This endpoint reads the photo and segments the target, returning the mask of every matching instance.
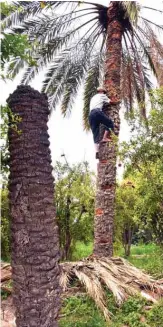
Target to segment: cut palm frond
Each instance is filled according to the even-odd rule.
[[[106,287],[114,296],[118,306],[122,304],[129,296],[137,295],[142,296],[150,301],[154,303],[158,301],[163,295],[163,280],[155,280],[150,276],[140,270],[136,268],[132,265],[126,260],[121,258],[108,258],[92,256],[84,260],[77,262],[66,262],[61,264],[62,273],[62,277],[60,281],[61,286],[64,292],[67,290],[72,288],[71,284],[74,280],[78,279],[85,288],[88,294],[95,302],[97,306],[103,313],[106,320],[109,321],[111,315],[107,308],[106,298],[105,291]]]
[[[156,280],[149,275],[136,268],[123,258],[117,257],[110,258],[93,256],[93,255],[77,262],[65,262],[60,264],[61,270],[60,279],[60,283],[62,291],[62,296],[72,296],[82,289],[82,295],[84,291],[89,295],[104,315],[105,319],[109,322],[112,313],[108,312],[106,290],[110,291],[113,295],[118,307],[130,296],[141,296],[153,303],[155,303],[163,297],[163,279]],[[2,270],[1,283],[4,283],[12,278],[11,266],[2,264],[1,267]]]

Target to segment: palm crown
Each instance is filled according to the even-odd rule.
[[[64,116],[72,109],[74,99],[80,85],[84,82],[84,102],[83,115],[85,128],[88,127],[88,118],[90,97],[94,95],[97,86],[103,80],[108,19],[107,14],[108,8],[106,6],[85,1],[61,1],[48,1],[44,2],[34,1],[28,1],[16,2],[12,14],[3,20],[3,29],[10,28],[14,31],[22,33],[28,33],[29,39],[33,42],[32,55],[35,59],[36,64],[27,66],[21,83],[28,84],[40,70],[46,67],[45,78],[43,82],[42,91],[48,94],[51,109],[55,107],[59,100],[61,103],[61,110]],[[136,1],[117,1],[118,17],[122,24],[123,28],[122,47],[121,70],[121,96],[128,111],[132,109],[134,99],[137,99],[139,104],[144,102],[145,90],[150,91],[152,85],[149,76],[149,67],[156,76],[157,72],[152,57],[150,45],[152,43],[156,50],[159,58],[163,58],[163,48],[158,39],[155,29],[162,30],[163,26],[160,26],[153,22],[142,16],[141,12],[142,8],[150,10],[156,10],[148,7],[142,7]],[[21,59],[17,58],[10,63],[9,70],[12,66],[12,73],[14,77],[26,63]]]

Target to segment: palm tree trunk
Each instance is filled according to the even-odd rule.
[[[101,144],[100,143],[97,187],[95,212],[94,243],[94,254],[101,256],[113,256],[113,230],[114,210],[116,175],[116,147],[114,142]],[[118,18],[119,8],[118,2],[112,1],[108,9],[107,49],[106,50],[105,75],[105,85],[108,94],[114,104],[110,106],[107,113],[114,121],[116,134],[118,135],[120,126],[119,110],[120,106],[120,72],[121,68],[122,38],[122,34],[123,30],[122,25]]]
[[[57,318],[60,305],[59,295],[60,291],[59,282],[59,251],[58,232],[55,219],[54,196],[53,197],[54,190],[51,161],[47,128],[48,114],[49,114],[47,98],[46,95],[42,94],[28,86],[19,86],[17,90],[9,97],[8,102],[11,109],[10,117],[9,134],[10,168],[9,189],[9,193],[11,216],[12,257],[12,273],[14,293],[14,301],[16,309],[16,323],[17,327],[58,327]],[[14,123],[17,118],[20,122]]]

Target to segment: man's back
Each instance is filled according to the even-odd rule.
[[[90,110],[97,109],[103,110],[102,109],[102,108],[104,104],[105,103],[109,103],[110,101],[110,100],[106,95],[102,93],[99,93],[94,96],[92,98],[90,102]]]

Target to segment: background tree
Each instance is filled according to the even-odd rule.
[[[22,34],[14,32],[9,29],[7,32],[1,31],[1,67],[2,71],[1,76],[4,79],[8,78],[12,78],[12,65],[15,69],[15,65],[10,64],[10,70],[6,75],[6,64],[12,61],[13,60],[24,60],[24,62],[32,66],[36,63],[32,58],[32,44],[29,40],[28,35],[24,33]],[[1,16],[2,20],[5,20],[8,15],[12,15],[15,10],[16,10],[16,6],[11,4],[9,4],[6,2],[2,2],[1,5]],[[2,24],[2,29],[3,27],[3,22]]]
[[[136,188],[137,198],[135,209],[136,211],[136,215],[138,219],[142,237],[145,237],[144,233],[150,232],[152,239],[160,244],[163,242],[163,223],[162,225],[163,217],[163,173],[162,175],[163,167],[163,148],[162,144],[163,138],[163,130],[162,126],[163,114],[163,89],[161,88],[152,93],[151,95],[153,106],[150,112],[148,122],[148,130],[141,124],[138,118],[135,118],[132,128],[133,130],[133,135],[129,143],[124,142],[122,146],[122,153],[125,159],[127,168],[126,167],[125,177],[134,181],[134,184]]]
[[[55,193],[57,215],[57,219],[59,227],[60,243],[61,250],[62,254],[62,259],[71,259],[72,251],[75,247],[77,241],[81,241],[85,243],[92,241],[93,237],[93,223],[94,209],[95,189],[94,180],[95,176],[90,171],[87,162],[83,162],[79,164],[74,165],[71,167],[68,165],[57,162],[54,168],[56,178]]]
[[[1,252],[2,260],[8,260],[10,259],[11,251],[10,231],[10,216],[8,200],[8,192],[7,188],[3,188],[2,190],[1,188]]]
[[[161,26],[145,18],[141,12],[142,6],[136,1],[111,1],[108,7],[102,5],[87,2],[83,5],[78,1],[28,2],[17,3],[17,4],[17,10],[3,21],[4,28],[8,27],[14,29],[19,26],[20,33],[28,33],[30,40],[37,39],[38,42],[33,51],[37,63],[36,66],[29,65],[21,82],[27,84],[43,67],[48,66],[42,90],[48,94],[51,108],[55,107],[58,101],[61,100],[61,110],[64,116],[70,111],[73,105],[74,98],[82,81],[85,85],[83,115],[86,128],[88,125],[89,99],[95,92],[98,82],[103,80],[109,95],[114,103],[110,108],[110,115],[114,121],[117,135],[120,127],[119,111],[121,98],[123,99],[127,110],[132,110],[134,98],[138,100],[140,111],[143,117],[146,117],[144,102],[145,98],[145,90],[149,91],[151,87],[148,72],[148,67],[157,75],[150,51],[150,43],[151,39],[161,59],[163,55],[162,47],[153,28],[156,27],[161,30]],[[96,202],[94,253],[101,255],[113,255],[113,226],[116,171],[115,167],[116,151],[114,144],[110,147],[103,145],[100,150],[100,162],[98,172],[98,182]],[[13,75],[25,64],[20,58],[12,63]],[[146,6],[147,11],[152,9]]]
[[[132,240],[134,233],[137,229],[137,221],[135,213],[136,213],[135,207],[137,202],[137,195],[136,193],[134,184],[126,179],[117,187],[116,194],[116,200],[115,221],[115,225],[114,229],[115,237],[115,242],[118,241],[123,245],[125,253],[125,256],[129,256],[132,242]]]

